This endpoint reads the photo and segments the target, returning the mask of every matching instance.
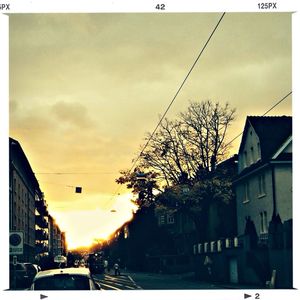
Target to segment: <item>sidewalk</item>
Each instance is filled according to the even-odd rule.
[[[260,286],[248,284],[231,283],[213,282],[207,282],[205,283],[210,284],[220,289],[263,289],[265,288]],[[185,280],[189,280],[197,282],[201,282],[201,281],[195,278],[195,276],[194,272],[190,272],[192,273],[182,274],[182,279]]]

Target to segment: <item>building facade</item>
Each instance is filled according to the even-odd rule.
[[[283,116],[279,117],[259,117],[247,117],[239,150],[238,159],[238,173],[233,181],[236,197],[236,213],[237,235],[220,238],[216,241],[207,241],[193,246],[195,256],[196,273],[199,278],[218,282],[248,284],[258,287],[293,288],[292,236],[292,117]]]
[[[10,231],[22,232],[24,238],[23,255],[18,255],[17,258],[19,262],[39,262],[41,259],[49,256],[49,252],[55,254],[66,254],[66,242],[65,233],[62,232],[51,216],[49,216],[48,207],[46,200],[28,160],[19,142],[9,137],[9,227]],[[13,259],[11,254],[10,260]]]
[[[18,260],[23,261],[29,261],[33,262],[35,258],[35,202],[36,192],[39,186],[27,158],[20,145],[16,140],[9,138],[9,190],[10,202],[9,225],[10,231],[16,231],[23,232],[24,240],[23,255],[18,255]]]
[[[235,186],[237,199],[238,231],[238,235],[244,234],[247,219],[253,221],[259,238],[262,241],[268,239],[269,224],[274,217],[278,217],[284,222],[292,219],[292,117],[248,117],[246,121],[245,127],[239,151],[238,176],[235,182]]]
[[[44,194],[40,191],[36,194],[35,204],[36,204],[35,214],[35,218],[36,224],[35,223],[36,237],[36,260],[40,260],[41,257],[46,256],[49,254],[49,241],[48,220],[48,214],[49,216],[48,208],[47,204],[44,198]]]

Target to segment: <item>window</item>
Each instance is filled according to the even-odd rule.
[[[124,231],[124,237],[126,240],[129,236],[129,231],[128,226],[125,226]]]
[[[243,156],[244,167],[247,167],[248,162],[247,159],[247,151],[244,151],[244,158]]]
[[[254,163],[254,148],[252,147],[250,148],[251,152],[251,157],[250,160],[251,158],[250,164]]]
[[[161,215],[159,219],[159,224],[165,224],[165,216],[163,215]]]
[[[265,174],[260,174],[258,178],[258,197],[265,196],[266,194],[265,176]]]
[[[245,203],[250,201],[249,188],[249,182],[246,182],[244,185],[244,200],[243,202]]]
[[[264,218],[264,232],[267,233],[268,231],[268,225],[267,216],[267,212],[265,211],[263,212]]]
[[[268,232],[268,228],[267,213],[266,211],[260,213],[260,233],[263,234]]]
[[[261,154],[260,143],[257,143],[257,149],[258,157],[258,161],[261,157]]]
[[[193,253],[194,255],[197,254],[197,245],[193,245]]]
[[[167,224],[174,224],[174,216],[172,215],[167,215]]]
[[[63,275],[46,276],[48,277],[37,279],[34,283],[34,290],[88,290],[90,289],[90,285],[89,278],[85,276],[77,275],[65,274],[61,274]]]

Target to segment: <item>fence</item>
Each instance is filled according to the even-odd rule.
[[[202,243],[194,244],[193,247],[193,253],[194,255],[206,253],[210,253],[221,252],[225,249],[235,248],[239,248],[243,247],[243,242],[242,238],[238,237],[220,239],[216,241],[209,241]]]

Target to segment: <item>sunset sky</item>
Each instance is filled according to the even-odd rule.
[[[138,154],[146,132],[154,129],[159,119],[159,115],[163,114],[220,17],[221,13],[176,13],[166,14],[106,13],[88,14],[15,14],[10,16],[9,26],[10,84],[10,136],[19,141],[35,173],[48,204],[50,212],[62,229],[66,231],[67,242],[71,248],[92,243],[94,238],[105,237],[131,217],[134,207],[130,201],[130,195],[125,188],[119,189],[115,181],[120,170],[132,167],[132,161]],[[223,103],[227,102],[237,109],[237,117],[228,133],[227,142],[241,132],[247,115],[261,115],[292,90],[291,69],[291,13],[266,14],[248,13],[227,13],[168,114],[168,118],[172,119],[187,108],[189,101],[200,101],[209,99]],[[268,115],[292,115],[291,95]],[[240,139],[236,139],[231,154],[237,153]],[[80,195],[74,192],[74,186],[82,186],[83,191]]]

